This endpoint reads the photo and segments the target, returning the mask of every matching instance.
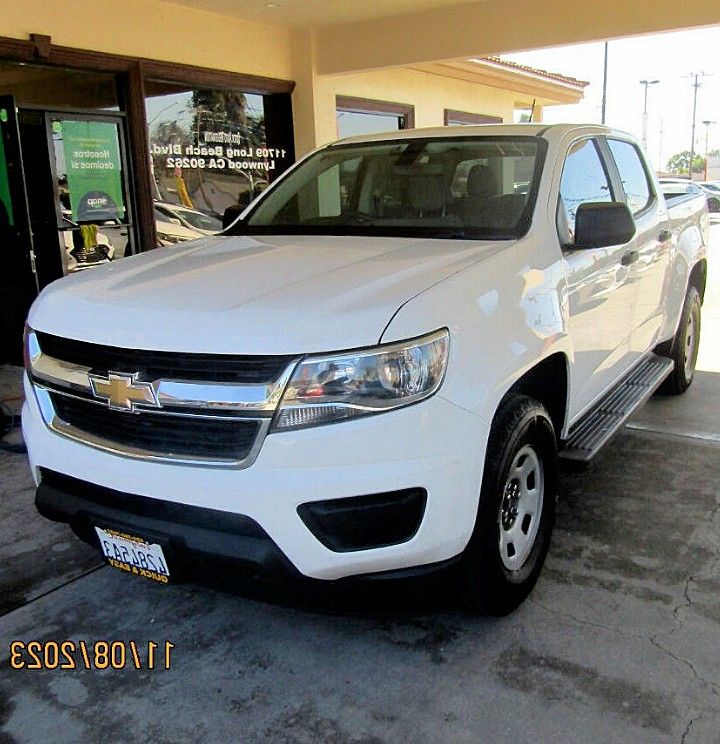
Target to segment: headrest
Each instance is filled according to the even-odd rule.
[[[499,185],[497,177],[494,171],[488,166],[477,164],[471,168],[468,174],[467,185],[467,195],[473,197],[493,197],[499,195]]]
[[[409,200],[412,207],[416,210],[423,212],[428,212],[441,210],[445,202],[445,176],[441,173],[430,173],[428,174],[416,174],[408,181],[409,193]]]

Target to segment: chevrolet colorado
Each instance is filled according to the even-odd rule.
[[[541,570],[553,529],[559,458],[587,462],[660,385],[667,393],[681,394],[693,380],[706,275],[707,209],[704,196],[678,195],[667,203],[637,143],[625,134],[599,126],[488,125],[408,131],[352,138],[321,148],[296,164],[219,235],[113,262],[49,285],[33,305],[27,322],[24,427],[40,514],[68,524],[81,538],[96,545],[114,567],[163,582],[207,569],[328,580],[406,575],[456,564],[462,593],[472,609],[493,614],[509,613],[529,594]]]

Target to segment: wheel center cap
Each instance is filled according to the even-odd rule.
[[[514,480],[509,482],[506,486],[502,504],[501,517],[501,525],[506,532],[513,527],[517,518],[519,511],[520,490],[518,482]]]

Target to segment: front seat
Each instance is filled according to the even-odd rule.
[[[483,225],[492,216],[493,204],[500,194],[500,185],[497,175],[489,166],[478,164],[471,168],[468,174],[466,190],[467,195],[459,204],[458,213],[465,225]]]
[[[434,173],[416,174],[409,181],[408,198],[409,204],[413,212],[413,223],[421,225],[457,225],[461,224],[456,216],[448,214],[446,201],[447,195],[445,174],[441,173]]]

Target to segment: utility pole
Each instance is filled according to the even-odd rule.
[[[659,160],[658,165],[660,170],[664,171],[665,169],[662,158],[663,152],[663,135],[664,121],[661,117],[660,121],[659,142]]]
[[[643,149],[647,151],[648,118],[647,106],[648,96],[648,89],[650,86],[658,84],[660,81],[656,79],[654,80],[641,80],[640,84],[644,86],[644,106],[643,111],[642,134],[642,139]]]
[[[694,78],[693,86],[694,90],[693,101],[692,128],[692,136],[688,169],[688,176],[691,181],[692,179],[692,169],[695,152],[695,143],[696,121],[697,105],[698,89],[703,85],[699,82],[699,78],[707,76],[703,71],[702,73],[691,73],[689,77]]]
[[[607,92],[608,70],[608,43],[607,40],[604,44],[604,64],[603,87],[602,97],[601,120],[603,126],[606,122],[606,112]]]
[[[705,161],[704,180],[707,181],[708,171],[708,164],[709,142],[709,130],[711,125],[717,123],[717,122],[709,120],[705,120],[701,123],[706,126],[705,149]]]

